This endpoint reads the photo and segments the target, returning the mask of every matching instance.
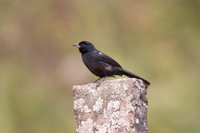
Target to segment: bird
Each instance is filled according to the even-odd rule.
[[[122,68],[120,64],[110,57],[102,52],[96,49],[94,45],[91,42],[87,41],[83,41],[74,44],[72,45],[78,48],[81,55],[83,61],[86,66],[92,73],[98,77],[99,77],[98,79],[93,82],[96,82],[100,80],[100,79],[104,79],[101,81],[103,81],[108,77],[114,77],[115,75],[122,76],[124,75],[130,78],[134,78],[142,80],[145,84],[145,85],[149,86],[150,84],[150,82],[128,71]]]

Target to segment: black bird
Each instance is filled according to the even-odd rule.
[[[87,68],[94,74],[100,78],[95,81],[95,82],[101,79],[102,78],[111,77],[115,75],[119,75],[120,76],[125,75],[131,78],[135,78],[143,80],[143,83],[144,81],[146,85],[150,85],[150,83],[146,80],[128,71],[123,69],[120,65],[119,63],[118,63],[110,57],[100,51],[96,49],[92,43],[87,41],[82,41],[79,43],[77,43],[72,46],[75,46],[80,49],[79,50],[82,56],[82,59]]]

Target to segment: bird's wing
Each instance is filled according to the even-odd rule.
[[[98,50],[98,54],[96,54],[96,58],[97,60],[108,64],[116,67],[120,67],[121,68],[120,64],[115,61],[115,60],[103,53],[99,51]]]

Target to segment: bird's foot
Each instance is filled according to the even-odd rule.
[[[97,82],[99,83],[96,83],[96,87],[99,87],[101,84],[101,82]]]
[[[100,86],[102,82],[104,82],[107,77],[107,75],[105,78],[104,76],[100,82],[99,80],[102,78],[97,79],[94,83],[97,83],[97,86],[95,87],[99,87]],[[97,82],[98,80],[99,82]]]

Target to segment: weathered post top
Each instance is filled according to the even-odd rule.
[[[102,82],[99,87],[96,83],[92,83],[84,85],[80,85],[73,86],[74,111],[77,125],[76,132],[79,133],[148,133],[147,120],[147,109],[148,109],[146,96],[146,92],[147,88],[142,81],[134,78],[122,78],[124,79],[109,80]]]

